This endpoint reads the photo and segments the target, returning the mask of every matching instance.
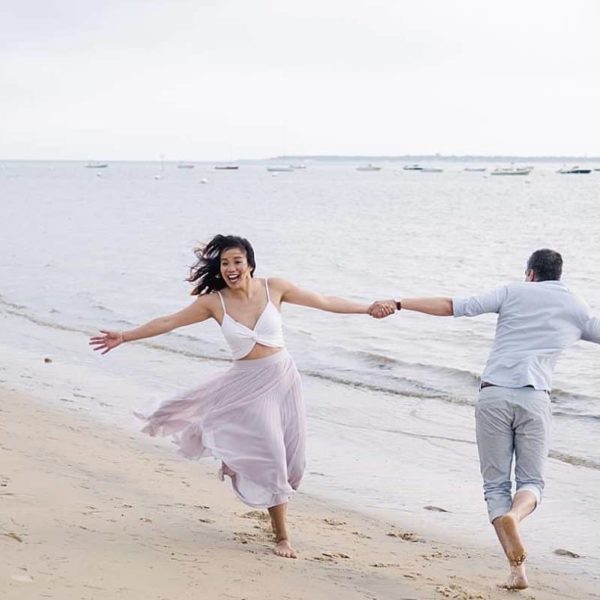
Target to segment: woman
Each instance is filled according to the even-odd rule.
[[[281,557],[297,558],[286,528],[287,501],[299,486],[305,467],[305,414],[299,373],[284,346],[280,308],[283,301],[337,313],[368,314],[369,306],[304,290],[283,279],[255,279],[253,275],[256,267],[253,248],[247,240],[241,237],[216,235],[202,250],[197,251],[198,262],[191,270],[189,281],[195,284],[192,294],[199,298],[188,307],[174,314],[155,319],[135,329],[120,332],[101,331],[102,335],[91,338],[90,344],[103,354],[123,343],[159,335],[180,327],[212,318],[217,321],[232,351],[234,362],[229,370],[210,379],[202,385],[162,404],[156,411],[144,417],[147,423],[143,431],[153,436],[174,434],[182,454],[192,459],[211,455],[222,461],[220,476],[228,475],[239,498],[249,506],[268,509],[276,539],[275,553]]]

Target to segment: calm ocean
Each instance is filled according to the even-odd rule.
[[[1,384],[39,393],[41,382],[28,357],[53,354],[72,367],[70,377],[49,375],[44,385],[104,419],[119,418],[147,401],[165,397],[200,380],[206,373],[225,367],[228,351],[215,324],[199,324],[153,340],[123,348],[102,359],[88,351],[86,335],[98,328],[128,328],[155,316],[175,311],[190,302],[187,268],[193,261],[192,247],[220,232],[246,236],[255,246],[259,276],[282,276],[313,290],[366,301],[389,296],[466,294],[522,278],[526,259],[538,247],[559,249],[565,261],[564,280],[600,315],[600,241],[598,231],[600,172],[579,176],[556,174],[560,164],[539,163],[527,177],[497,177],[463,170],[465,163],[443,163],[444,173],[404,172],[401,163],[386,163],[380,172],[360,172],[353,163],[309,164],[307,169],[271,174],[262,164],[242,165],[238,171],[216,171],[208,164],[180,170],[174,164],[112,163],[105,170],[88,169],[78,162],[1,162],[0,313],[5,344],[14,350],[15,362],[0,369]],[[470,319],[444,319],[403,312],[381,322],[362,316],[339,316],[286,305],[283,312],[288,346],[304,376],[309,414],[311,464],[306,489],[391,518],[412,518],[416,526],[458,533],[486,528],[474,442],[472,404],[494,332],[494,315]],[[564,354],[556,370],[553,395],[554,429],[547,496],[538,517],[528,527],[540,553],[557,569],[600,573],[600,549],[592,531],[598,531],[600,507],[600,347],[581,342]],[[552,550],[566,545],[584,557],[577,562],[553,555]],[[421,512],[425,504],[443,505],[450,513]],[[484,542],[495,548],[491,532]]]

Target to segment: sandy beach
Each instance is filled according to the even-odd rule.
[[[515,598],[515,593],[496,589],[505,574],[503,565],[468,542],[462,546],[439,542],[410,527],[395,525],[340,508],[300,492],[291,503],[290,524],[300,556],[298,560],[280,559],[271,553],[272,542],[265,513],[249,510],[234,497],[228,485],[216,479],[214,461],[192,462],[182,459],[156,441],[102,424],[87,416],[48,405],[21,393],[1,390],[0,449],[3,457],[0,478],[0,597],[4,600],[30,600],[42,598],[79,599],[197,598],[214,599],[406,599],[453,598],[466,599]],[[588,582],[530,567],[531,588],[519,595],[529,599],[578,599],[598,597]]]

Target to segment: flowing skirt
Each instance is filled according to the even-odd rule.
[[[172,436],[181,454],[188,458],[212,456],[222,461],[219,476],[230,475],[234,491],[244,503],[257,508],[267,508],[286,502],[298,487],[304,473],[306,428],[300,376],[292,359],[285,349],[276,354],[260,359],[236,361],[228,370],[211,378],[199,387],[187,391],[163,403],[149,414],[135,413],[147,423],[142,430],[152,436]]]

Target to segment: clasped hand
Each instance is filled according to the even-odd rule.
[[[396,304],[395,300],[392,299],[388,300],[381,300],[373,302],[370,306],[368,310],[368,314],[374,318],[381,319],[391,315],[396,312]]]

